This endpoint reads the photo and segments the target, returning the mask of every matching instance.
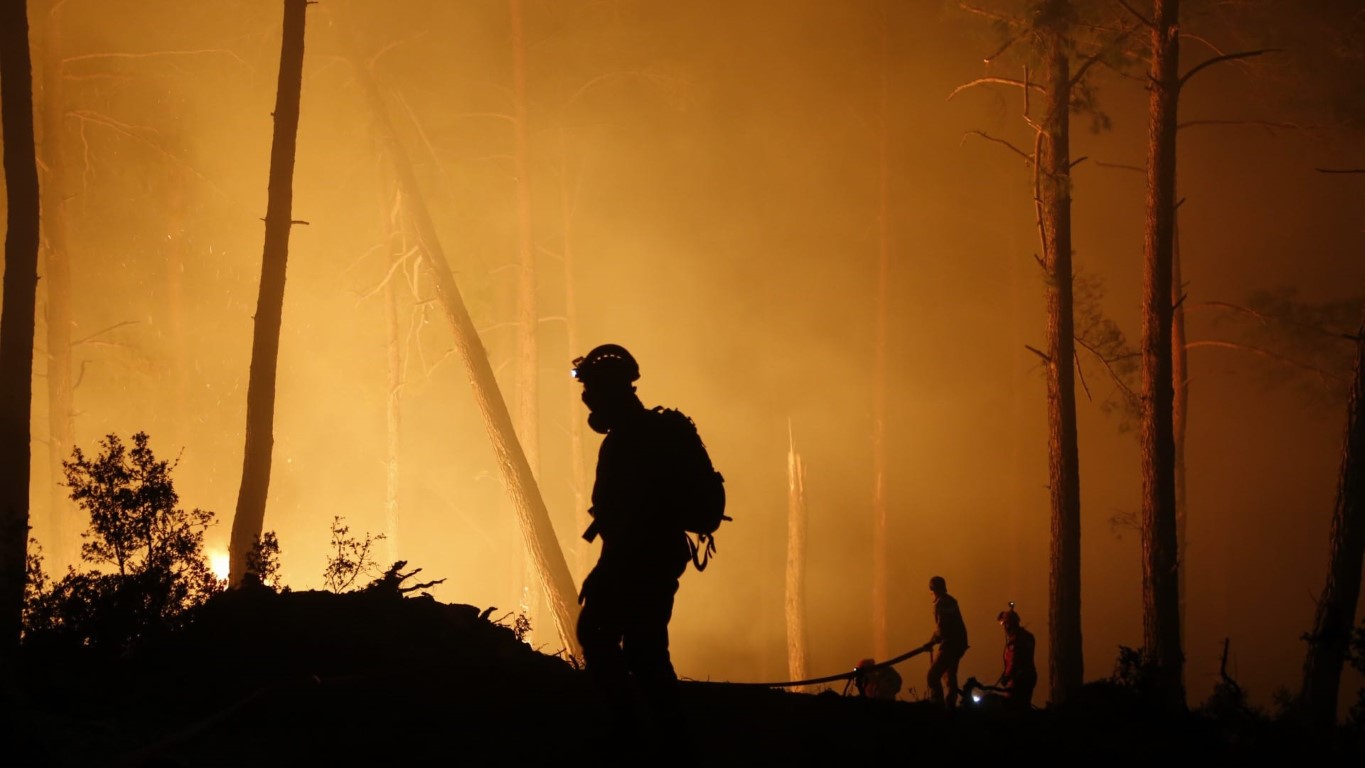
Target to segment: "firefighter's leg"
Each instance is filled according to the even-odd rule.
[[[586,670],[596,685],[606,705],[620,722],[627,722],[633,708],[629,672],[621,646],[622,624],[620,613],[608,594],[595,594],[587,597],[581,610],[577,627],[577,634],[583,653]]]
[[[959,653],[948,654],[941,654],[948,659],[944,669],[948,686],[946,705],[948,709],[956,709],[961,693],[958,683],[958,666],[963,654]]]
[[[633,674],[656,716],[666,722],[673,720],[678,708],[679,686],[675,670],[671,662],[668,629],[677,583],[673,582],[641,596],[635,607],[635,613],[627,625],[623,640],[625,663]]]
[[[942,681],[946,668],[944,653],[936,654],[927,674],[927,682],[932,701],[937,705],[942,706],[944,702],[944,692]]]

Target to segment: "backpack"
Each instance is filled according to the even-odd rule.
[[[673,433],[671,441],[676,452],[671,458],[677,465],[676,483],[672,491],[675,520],[686,536],[693,563],[699,571],[704,570],[711,555],[716,552],[715,533],[722,522],[732,520],[725,512],[726,498],[723,475],[714,468],[694,424],[689,417],[676,410],[657,407],[653,409]]]

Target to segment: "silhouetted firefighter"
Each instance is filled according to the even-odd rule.
[[[923,648],[928,649],[939,646],[928,672],[928,685],[934,702],[950,710],[955,708],[961,693],[957,679],[959,662],[968,648],[967,633],[957,600],[946,592],[946,580],[940,576],[933,576],[929,582],[929,588],[933,596],[933,613],[935,632]],[[946,679],[947,685],[946,702],[943,683]]]
[[[1015,604],[1011,602],[1008,610],[1000,612],[997,617],[1005,634],[1005,644],[1002,655],[1003,672],[995,685],[983,685],[974,678],[969,678],[962,692],[979,706],[1011,712],[1021,712],[1031,710],[1031,701],[1038,677],[1035,659],[1036,640],[1033,634],[1022,627],[1020,617],[1014,609]]]
[[[679,579],[695,552],[685,531],[695,527],[685,519],[699,507],[714,509],[715,501],[697,498],[698,479],[714,473],[708,455],[690,419],[676,411],[661,408],[647,409],[637,396],[633,382],[639,378],[638,364],[628,351],[618,345],[602,345],[574,361],[573,375],[584,385],[582,400],[589,409],[588,424],[593,430],[606,435],[600,447],[590,513],[593,520],[583,537],[589,541],[602,537],[601,557],[583,583],[578,633],[587,669],[599,686],[621,725],[665,726],[677,718],[679,684],[670,658],[668,629]]]

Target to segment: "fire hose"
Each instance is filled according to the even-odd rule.
[[[731,685],[776,688],[782,688],[821,684],[843,680],[851,680],[877,669],[894,665],[930,650],[931,645],[923,645],[888,660],[865,666],[860,666],[849,672],[802,680],[775,682],[747,682],[727,683]]]

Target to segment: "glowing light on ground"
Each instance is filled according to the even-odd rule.
[[[221,580],[227,580],[229,573],[229,553],[225,550],[211,550],[208,554],[210,568],[215,577]]]

